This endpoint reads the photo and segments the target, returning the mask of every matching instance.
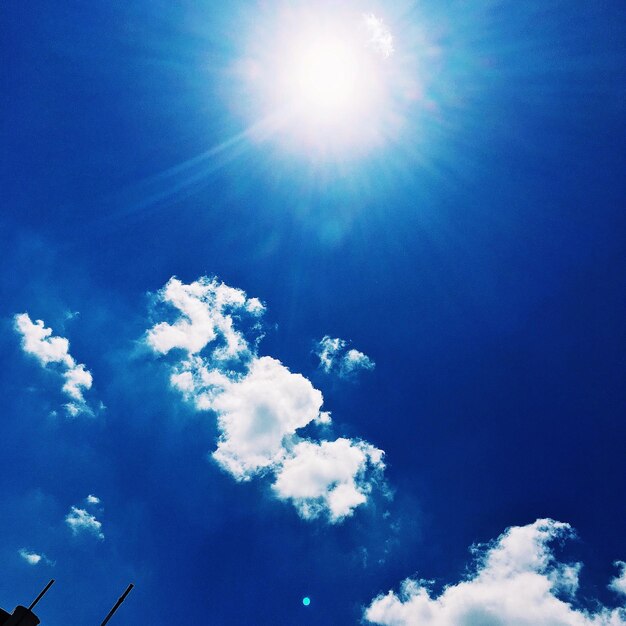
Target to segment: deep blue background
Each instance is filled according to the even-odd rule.
[[[609,603],[616,601],[606,589],[614,559],[626,559],[624,454],[626,401],[626,216],[625,211],[626,8],[622,2],[423,2],[418,9],[389,3],[386,14],[401,53],[410,50],[411,25],[420,21],[442,51],[428,86],[438,112],[407,111],[410,133],[368,157],[337,168],[283,155],[273,144],[246,144],[189,162],[243,129],[226,69],[238,52],[239,30],[254,9],[247,2],[4,2],[0,11],[1,232],[0,433],[4,469],[0,474],[0,607],[29,601],[51,575],[59,581],[39,611],[45,624],[96,623],[131,579],[138,585],[118,618],[120,622],[224,624],[345,624],[358,622],[362,606],[412,573],[444,583],[458,580],[468,559],[467,546],[497,536],[505,527],[547,516],[571,523],[581,535],[571,554],[583,560],[582,591]],[[188,282],[207,272],[267,302],[270,331],[260,348],[321,387],[340,434],[363,437],[385,450],[394,501],[379,498],[340,527],[302,522],[290,507],[272,500],[263,481],[239,486],[206,460],[216,434],[212,418],[191,412],[167,386],[165,370],[143,354],[136,343],[149,324],[147,291],[156,291],[173,274]],[[52,420],[47,414],[62,402],[53,378],[22,354],[10,317],[25,310],[71,340],[71,353],[94,373],[94,395],[108,406],[98,421]],[[356,384],[335,382],[315,372],[312,342],[325,334],[349,338],[378,364]],[[102,498],[105,542],[71,539],[63,515],[90,492]],[[57,566],[29,568],[16,553],[23,545],[47,554]]]

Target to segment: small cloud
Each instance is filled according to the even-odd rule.
[[[368,37],[368,44],[384,57],[388,58],[394,53],[393,40],[393,36],[383,21],[372,13],[363,15],[363,24]]]
[[[626,562],[622,561],[616,561],[615,565],[621,571],[610,583],[609,588],[617,593],[621,594],[626,595]]]
[[[332,338],[326,334],[317,344],[314,351],[317,355],[320,361],[319,367],[326,373],[333,374],[346,379],[351,378],[360,370],[365,370],[367,371],[375,369],[375,363],[365,354],[355,349],[348,349],[348,341],[338,338]]]
[[[104,538],[102,531],[102,523],[95,518],[95,516],[89,513],[84,509],[72,506],[68,514],[65,519],[65,521],[70,528],[74,536],[84,533],[92,534],[102,541]]]
[[[93,495],[89,494],[86,499],[87,503],[92,504],[96,504],[94,505],[100,504],[100,500],[97,496]]]
[[[72,400],[64,406],[68,414],[73,417],[83,414],[93,415],[93,411],[84,398],[84,392],[92,387],[93,379],[92,374],[86,368],[84,364],[77,363],[69,352],[69,341],[65,338],[52,335],[52,328],[46,328],[42,320],[32,321],[28,313],[22,313],[14,316],[15,328],[22,336],[22,347],[24,352],[35,357],[43,368],[54,367],[59,372],[65,381],[61,390]]]
[[[341,366],[344,372],[344,375],[348,375],[360,369],[369,370],[374,369],[375,365],[371,359],[363,353],[354,349],[350,349],[343,358]]]
[[[332,424],[332,416],[330,411],[320,411],[319,415],[313,420],[316,425],[324,426]]]
[[[19,554],[28,564],[32,565],[36,565],[40,563],[44,559],[44,555],[35,553],[24,548],[19,550]]]
[[[32,566],[40,564],[44,564],[53,566],[56,564],[49,559],[48,559],[46,555],[42,553],[40,554],[22,547],[18,552],[19,556],[27,563]]]

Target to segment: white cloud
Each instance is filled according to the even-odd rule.
[[[52,335],[52,329],[46,328],[42,320],[37,320],[33,323],[28,313],[14,315],[15,327],[22,337],[22,346],[25,353],[35,356],[43,367],[55,364],[65,381],[61,390],[72,400],[64,406],[72,418],[82,413],[93,414],[92,410],[85,401],[84,392],[92,387],[93,379],[92,374],[86,369],[85,365],[77,363],[69,352],[69,341],[65,338]]]
[[[476,559],[475,572],[462,581],[446,587],[439,596],[433,597],[427,582],[409,579],[403,582],[399,595],[393,592],[377,597],[365,611],[365,619],[372,623],[387,626],[620,626],[626,625],[626,610],[601,607],[592,612],[576,607],[575,601],[580,563],[566,564],[557,561],[550,546],[551,542],[570,538],[574,533],[569,525],[548,519],[539,519],[531,525],[508,528],[497,540],[486,546],[475,548]]]
[[[66,515],[65,521],[75,536],[84,532],[92,534],[102,541],[104,539],[104,535],[102,531],[102,523],[97,520],[95,516],[89,513],[84,509],[72,506],[67,516]]]
[[[394,53],[393,40],[393,36],[382,20],[371,13],[363,15],[363,21],[368,37],[369,44],[385,58],[389,57]]]
[[[332,415],[330,411],[320,411],[319,415],[318,415],[314,421],[315,425],[330,425],[332,422]]]
[[[216,415],[219,434],[216,448],[212,455],[215,461],[237,480],[244,481],[258,475],[275,475],[274,492],[278,498],[292,501],[301,517],[312,519],[323,514],[332,522],[337,522],[352,514],[354,509],[365,502],[371,490],[372,469],[382,470],[381,451],[366,443],[343,439],[332,442],[303,441],[298,431],[308,426],[329,428],[331,420],[329,411],[321,411],[323,396],[303,375],[292,372],[276,358],[257,355],[257,341],[245,336],[259,333],[259,319],[266,307],[256,298],[248,298],[244,292],[212,279],[204,277],[188,285],[173,277],[157,295],[158,301],[174,307],[179,316],[171,322],[159,322],[146,333],[146,343],[157,355],[164,355],[175,349],[183,351],[170,357],[170,384],[200,411],[211,411]],[[363,354],[353,350],[343,355],[349,368],[365,367],[363,358],[370,362]],[[311,495],[300,495],[295,488],[292,477],[296,474],[309,482]]]
[[[44,555],[36,553],[23,548],[18,551],[20,556],[30,565],[37,565],[45,558]]]
[[[170,384],[182,394],[185,400],[193,402],[198,410],[202,411],[211,409],[216,396],[221,393],[231,382],[231,378],[213,365],[209,365],[210,361],[198,356],[190,356],[189,358],[181,360],[172,367],[172,372],[170,376]]]
[[[614,578],[611,582],[609,586],[612,590],[620,594],[626,595],[626,562],[622,561],[616,561],[614,565],[620,569],[620,574]]]
[[[242,290],[230,287],[214,279],[203,277],[190,284],[185,284],[173,277],[157,295],[159,301],[169,304],[177,309],[181,315],[175,323],[160,322],[147,332],[147,343],[156,353],[165,354],[174,349],[181,349],[192,355],[199,353],[210,343],[220,339],[222,345],[213,354],[214,358],[236,358],[248,352],[248,345],[242,334],[234,328],[234,319],[243,314],[259,317],[266,309],[257,298],[248,299]]]
[[[375,366],[374,362],[367,356],[363,353],[354,349],[350,349],[345,355],[343,359],[342,366],[345,374],[349,374],[359,369],[372,370]]]
[[[89,495],[88,495],[86,499],[87,503],[92,504],[100,504],[100,498],[99,498],[96,496],[91,494]]]
[[[290,499],[302,517],[310,520],[326,514],[333,523],[353,514],[356,507],[366,502],[367,497],[371,490],[371,470],[380,471],[384,468],[381,451],[367,443],[341,438],[334,441],[323,441],[319,443],[308,441],[301,441],[295,445],[289,456],[277,470],[273,488],[279,499]]]
[[[292,373],[276,359],[267,356],[254,359],[247,375],[240,381],[228,383],[223,392],[217,395],[211,406],[217,413],[221,434],[217,449],[213,455],[216,460],[238,479],[247,479],[260,469],[279,464],[285,452],[284,441],[294,435],[297,429],[305,427],[318,416],[323,401],[322,394],[302,375]]]
[[[339,338],[332,338],[327,335],[320,340],[316,346],[315,352],[319,358],[320,362],[320,367],[327,373],[334,369],[336,360],[337,354],[344,350],[347,343],[346,341]]]
[[[323,371],[327,373],[333,373],[343,378],[351,378],[358,370],[373,370],[376,364],[365,354],[355,349],[347,349],[348,345],[348,341],[338,338],[332,338],[326,334],[317,344],[315,348],[315,352],[320,360],[320,366]]]
[[[27,313],[15,315],[15,324],[18,331],[22,334],[24,351],[37,357],[42,365],[46,365],[49,363],[63,363],[69,368],[73,367],[75,363],[73,358],[69,354],[69,342],[66,338],[60,337],[53,337],[51,328],[45,328],[43,320],[37,320],[34,324]]]

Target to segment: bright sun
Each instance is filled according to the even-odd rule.
[[[354,51],[341,40],[318,41],[305,49],[298,51],[294,59],[293,67],[289,67],[287,80],[293,81],[293,92],[295,104],[301,108],[301,113],[309,114],[313,117],[325,117],[348,110],[357,96],[359,65]]]
[[[308,9],[290,10],[256,22],[251,47],[242,69],[249,94],[246,100],[258,123],[263,120],[265,136],[273,138],[290,149],[311,154],[344,154],[349,150],[363,150],[380,141],[389,112],[391,100],[390,87],[393,64],[393,39],[383,21],[374,15],[350,11],[313,12]]]

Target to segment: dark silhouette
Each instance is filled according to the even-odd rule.
[[[124,601],[134,586],[131,582],[121,597],[117,601],[105,619],[100,626],[105,626],[113,615]]]
[[[0,608],[0,626],[36,626],[41,623],[38,617],[31,611],[43,597],[54,583],[55,579],[52,579],[33,601],[28,608],[18,605],[11,614]],[[100,626],[105,626],[124,601],[134,586],[131,582],[122,595],[117,601]]]
[[[14,610],[12,615],[0,608],[0,626],[37,626],[40,622],[39,618],[31,611],[43,597],[54,583],[54,579],[51,579],[49,582],[30,605],[28,608],[18,605]]]

